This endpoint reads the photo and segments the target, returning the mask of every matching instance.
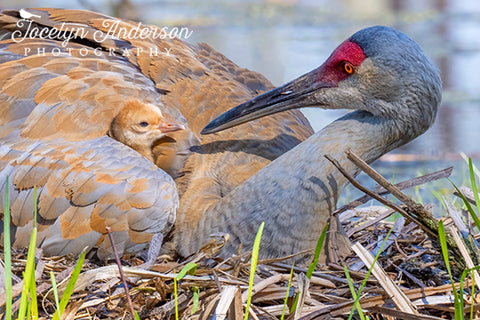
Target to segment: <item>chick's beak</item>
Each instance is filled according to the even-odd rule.
[[[163,121],[158,127],[159,130],[163,133],[176,132],[174,131],[184,130],[185,128],[185,126],[181,124],[174,122],[167,121]]]

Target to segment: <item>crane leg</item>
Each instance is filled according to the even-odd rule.
[[[146,270],[148,270],[152,267],[156,260],[159,254],[163,241],[164,237],[162,233],[157,233],[153,235],[147,254],[146,260],[140,267]]]

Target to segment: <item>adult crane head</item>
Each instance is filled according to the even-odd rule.
[[[402,32],[389,27],[375,26],[359,31],[337,47],[326,61],[318,68],[282,86],[258,96],[228,111],[212,121],[203,129],[202,134],[214,133],[267,115],[290,109],[314,106],[326,109],[345,109],[362,110],[376,117],[378,122],[384,119],[392,120],[393,125],[398,128],[398,140],[402,140],[401,144],[405,143],[426,131],[434,122],[441,97],[441,79],[438,70],[425,54],[418,44]]]

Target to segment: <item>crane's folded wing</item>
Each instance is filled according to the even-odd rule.
[[[11,218],[16,230],[14,234],[16,247],[25,247],[28,241],[34,218],[34,185],[38,190],[38,213],[39,237],[38,241],[49,254],[59,255],[69,253],[78,253],[87,245],[91,247],[97,245],[106,250],[98,256],[108,256],[110,251],[104,245],[106,226],[110,227],[119,241],[120,251],[134,249],[135,245],[149,241],[154,233],[167,233],[173,224],[178,206],[178,197],[176,187],[172,178],[149,161],[130,148],[106,136],[85,141],[69,142],[60,138],[45,141],[24,139],[19,139],[18,132],[14,132],[2,140],[0,147],[0,193],[4,194],[6,177],[9,176]],[[3,196],[0,201],[3,212]]]

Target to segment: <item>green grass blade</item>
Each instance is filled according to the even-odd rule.
[[[432,187],[428,187],[429,192],[437,199],[439,203],[441,203],[443,202],[442,198],[444,195],[443,193],[437,190],[436,190]],[[447,192],[450,193],[450,191]]]
[[[198,309],[199,305],[199,295],[200,291],[198,287],[192,287],[193,297],[193,302],[191,314],[195,314]]]
[[[35,273],[32,273],[30,287],[30,307],[31,307],[29,312],[27,312],[27,315],[30,314],[32,320],[36,320],[39,318],[38,315],[38,307],[36,289]]]
[[[444,225],[442,220],[439,221],[439,226],[438,230],[441,247],[442,254],[446,267],[447,271],[449,275],[453,290],[455,302],[455,319],[463,319],[463,307],[461,307],[463,304],[463,299],[460,299],[457,291],[455,287],[455,284],[451,270],[450,265],[448,254],[448,250],[447,245]],[[459,308],[461,311],[460,313],[458,312]]]
[[[30,318],[29,316],[31,312],[31,303],[28,303],[26,312],[27,318],[25,319],[29,320]]]
[[[55,315],[59,317],[57,318],[61,318],[61,315],[59,303],[58,291],[56,282],[55,277],[53,271],[50,271],[50,279],[51,277],[52,288],[54,295],[56,307]]]
[[[178,306],[178,300],[177,283],[177,277],[174,277],[174,290],[175,308],[175,319],[177,320],[179,319]]]
[[[320,254],[323,247],[326,236],[328,229],[329,224],[327,223],[324,228],[317,242],[314,255],[314,258],[311,264],[310,264],[306,274],[306,277],[310,280],[316,267],[317,266]]]
[[[417,200],[417,202],[423,205],[423,202],[422,197],[420,193],[420,187],[418,186],[415,187],[415,192]]]
[[[477,208],[477,212],[480,213],[480,198],[478,192],[478,190],[475,177],[475,172],[474,174],[472,159],[470,158],[468,159],[469,167],[470,177],[472,189],[474,196]]]
[[[471,271],[472,284],[471,303],[470,316],[470,320],[474,319],[473,318],[473,309],[475,302],[475,279],[474,272],[472,269]]]
[[[59,316],[63,313],[69,301],[75,287],[76,282],[79,276],[85,259],[86,253],[86,249],[83,249],[82,253],[78,259],[67,284],[66,288],[58,305],[59,312],[54,314],[53,320],[60,320]]]
[[[317,242],[314,255],[314,258],[307,271],[306,277],[310,280],[312,276],[319,259],[320,254],[323,247],[323,244],[326,237],[326,232],[327,234],[329,224],[327,222],[327,224],[324,228]],[[296,312],[295,311],[298,303],[299,295],[297,295],[290,311],[290,313]]]
[[[34,226],[31,236],[27,256],[26,268],[24,274],[24,280],[20,302],[18,317],[18,319],[25,319],[27,309],[29,304],[29,300],[31,280],[32,277],[35,277],[35,253],[37,232],[37,228]]]
[[[194,275],[196,270],[198,266],[197,264],[193,262],[190,262],[186,264],[178,274],[176,277],[177,280],[181,280],[187,273],[190,275]]]
[[[460,287],[459,289],[461,293],[465,292],[464,291],[464,286],[465,280],[468,274],[471,274],[472,282],[472,289],[471,297],[472,297],[470,318],[474,317],[473,316],[473,307],[475,303],[474,300],[475,296],[474,291],[475,293],[475,282],[474,271],[476,271],[480,270],[480,266],[476,266],[474,267],[469,269],[465,269],[462,273],[462,275],[460,281]],[[463,299],[461,299],[461,309],[459,308],[458,312],[462,312],[460,310],[464,311],[463,310],[464,305],[463,304]],[[463,298],[463,294],[462,295],[462,297],[459,298]],[[462,319],[464,318],[460,318],[458,319]],[[457,310],[454,311],[457,312]]]
[[[456,190],[457,192],[460,196],[475,223],[475,224],[480,230],[480,220],[479,218],[470,204],[464,195],[456,185],[450,180],[449,180]]]
[[[6,299],[5,312],[5,320],[11,320],[12,316],[12,280],[11,251],[10,228],[10,213],[9,182],[9,178],[7,175],[5,183],[4,204],[4,220],[3,218],[4,226],[3,234],[4,236],[4,256],[5,278]]]
[[[458,317],[458,319],[463,319],[463,310],[464,306],[463,299],[464,286],[465,280],[468,274],[471,274],[472,282],[472,291],[471,295],[472,299],[471,306],[470,318],[474,317],[473,316],[473,310],[475,294],[474,295],[475,289],[475,281],[474,272],[472,271],[476,271],[480,270],[480,266],[476,266],[470,269],[465,269],[462,273],[462,275],[460,281],[460,287],[459,289],[462,294],[462,296],[458,298],[460,298],[458,312],[455,308],[455,312],[461,313],[461,317]],[[457,319],[457,316],[454,318]]]
[[[36,291],[31,293],[32,276],[35,282],[35,249],[37,246],[37,226],[36,222],[37,212],[35,204],[34,218],[32,234],[30,237],[30,243],[28,244],[27,263],[25,267],[25,271],[23,279],[23,283],[22,294],[20,298],[20,305],[18,311],[18,319],[24,319],[27,313],[27,309],[29,309],[30,302],[29,299],[30,294],[36,295]],[[37,188],[33,188],[35,202],[36,204],[37,196]]]
[[[264,222],[262,222],[257,232],[254,242],[252,253],[249,284],[248,295],[245,315],[244,320],[248,320],[249,308],[250,308],[251,300],[252,289],[253,287],[254,277],[256,270],[258,260],[258,256],[261,238],[263,231],[264,226]]]
[[[294,263],[292,263],[292,265],[291,269],[288,283],[286,296],[284,302],[281,318],[281,320],[284,320],[285,313],[287,305],[289,295],[291,286],[291,281],[293,277]]]
[[[358,312],[361,319],[361,320],[365,320],[365,317],[361,308],[361,306],[358,302],[357,295],[354,287],[353,282],[349,274],[347,266],[344,266],[344,270],[349,286],[352,296],[356,302],[353,307],[354,308],[356,308]]]
[[[26,315],[31,314],[33,320],[39,319],[38,318],[38,309],[37,298],[36,289],[35,272],[32,272],[29,293],[30,291],[31,313],[29,311]],[[33,225],[35,233],[37,232],[37,198],[37,189],[35,185],[34,187],[34,218]],[[36,246],[36,234],[34,240],[32,235],[31,243],[33,239],[35,243],[35,248]],[[34,262],[33,263],[33,267],[35,267]],[[28,257],[27,260],[28,262]]]
[[[33,227],[36,228],[37,226],[37,215],[38,211],[37,204],[38,200],[37,195],[37,189],[35,185],[34,187],[34,216]]]
[[[475,174],[480,178],[480,170],[474,165],[473,164],[472,168]],[[465,153],[461,152],[460,154],[464,161],[466,161],[468,164],[468,158]]]
[[[194,275],[198,266],[197,264],[193,262],[188,262],[177,275],[174,280],[175,288],[176,290],[176,282],[180,280],[188,274],[190,275]],[[199,288],[197,287],[192,287],[191,290],[193,294],[193,305],[192,309],[191,314],[193,314],[197,311],[199,304]],[[175,289],[176,308],[178,309],[177,300],[177,294]],[[176,311],[176,318],[178,315],[178,311]]]
[[[178,300],[176,288],[177,290],[177,285],[176,283],[188,274],[190,275],[194,275],[198,266],[197,264],[193,262],[188,262],[177,275],[174,280],[175,289],[174,287],[175,295],[176,319],[178,319],[178,304],[177,300],[177,298]],[[193,314],[197,311],[199,303],[199,290],[197,286],[196,291],[193,287],[192,289],[193,295],[193,301],[192,314]]]
[[[134,310],[134,319],[137,320],[141,320],[136,310]]]
[[[378,259],[383,250],[383,248],[387,241],[393,229],[393,226],[388,232],[379,249],[374,259],[372,266],[368,271],[364,280],[357,294],[357,297],[354,302],[354,306],[351,311],[348,320],[352,319],[354,313],[355,307],[357,304],[363,290],[371,273],[372,273],[373,267]]]

